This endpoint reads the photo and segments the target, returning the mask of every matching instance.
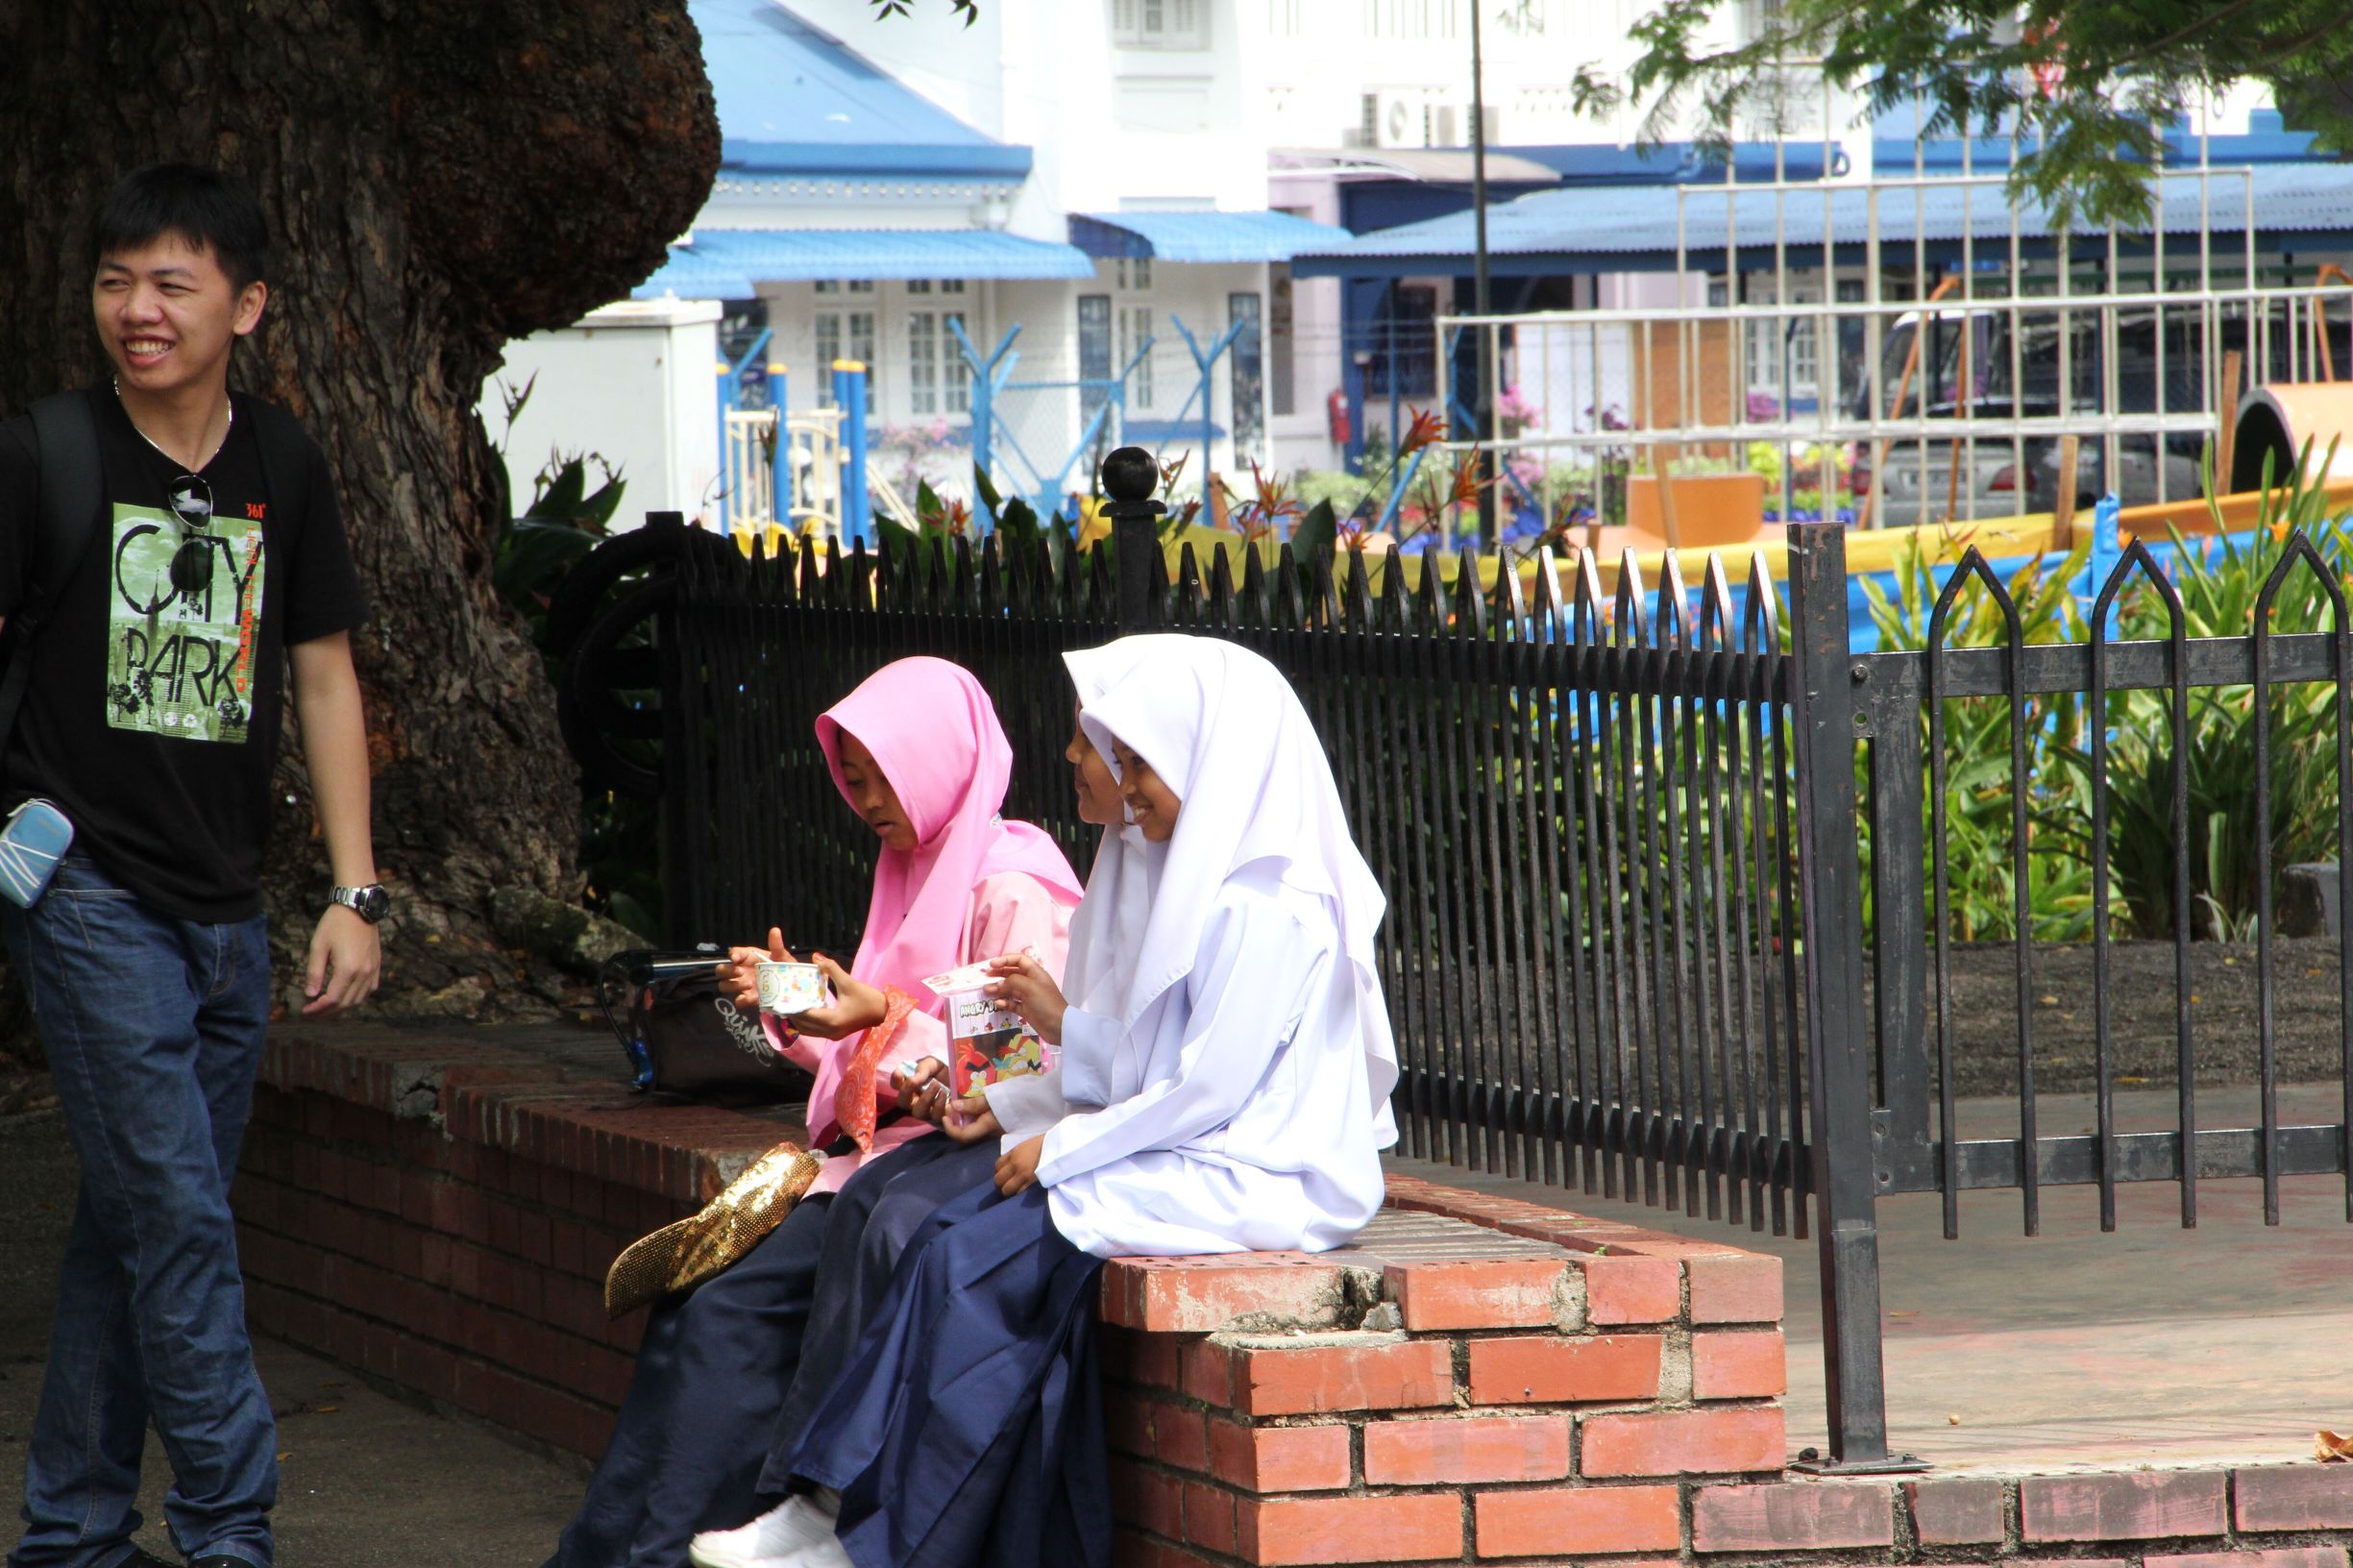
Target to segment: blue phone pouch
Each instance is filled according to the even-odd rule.
[[[42,897],[61,859],[74,839],[73,825],[52,801],[34,797],[17,806],[0,831],[0,894],[22,908],[30,909]]]

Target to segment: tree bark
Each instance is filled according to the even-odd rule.
[[[239,347],[232,382],[289,405],[330,455],[374,614],[354,643],[368,711],[380,870],[398,899],[386,935],[386,1009],[489,1016],[532,1006],[487,927],[486,894],[502,885],[576,897],[577,788],[535,649],[490,586],[501,493],[476,400],[508,339],[569,323],[646,278],[701,206],[719,162],[716,111],[684,0],[0,0],[0,235],[11,236],[0,290],[0,415],[107,371],[90,324],[88,222],[111,183],[139,163],[168,157],[223,166],[253,184],[273,221],[272,300],[258,340]],[[299,963],[329,882],[289,711],[268,888],[282,992],[300,980]]]

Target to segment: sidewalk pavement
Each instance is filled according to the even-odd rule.
[[[479,1425],[435,1414],[386,1397],[332,1363],[266,1338],[257,1342],[257,1359],[280,1421],[281,1496],[275,1517],[279,1561],[288,1568],[539,1568],[584,1490],[586,1467],[577,1459],[547,1458]],[[0,1538],[13,1542],[21,1494],[25,1447],[37,1405],[59,1262],[72,1210],[76,1169],[60,1114],[50,1111],[0,1120]],[[145,1466],[141,1544],[169,1562],[178,1560],[160,1518],[170,1469],[151,1433]]]
[[[2024,1237],[2018,1191],[1964,1193],[1958,1241],[1944,1240],[1941,1198],[1906,1194],[1878,1204],[1890,1444],[1947,1471],[2311,1459],[2316,1429],[2353,1430],[2353,1246],[2343,1178],[2285,1180],[2280,1227],[2263,1226],[2259,1182],[2200,1182],[2198,1229],[2181,1229],[2177,1186],[2148,1183],[2119,1188],[2117,1232],[2098,1231],[2096,1188],[2044,1188],[2041,1237]],[[1400,1172],[1777,1255],[1785,1261],[1789,1442],[1792,1450],[1826,1442],[1820,1262],[1816,1244],[1560,1188],[1429,1162],[1394,1160]],[[2282,1125],[2338,1121],[2341,1090],[2327,1086],[2280,1090]],[[2204,1089],[2197,1099],[2203,1128],[2257,1125],[2254,1091]],[[2120,1131],[2169,1128],[2176,1111],[2170,1090],[2118,1094]],[[2047,1095],[2039,1100],[2039,1129],[2046,1137],[2094,1130],[2089,1095]],[[2016,1102],[1965,1102],[1961,1121],[1970,1138],[2016,1136]]]

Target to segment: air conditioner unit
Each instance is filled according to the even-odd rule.
[[[1398,92],[1375,93],[1374,134],[1376,145],[1383,148],[1422,147],[1425,143],[1422,96],[1417,93]]]

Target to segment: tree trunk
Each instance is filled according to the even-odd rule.
[[[386,936],[386,1010],[489,1016],[540,1007],[488,933],[485,898],[502,884],[576,897],[577,787],[535,650],[490,585],[501,489],[475,403],[507,340],[573,321],[646,278],[701,206],[717,167],[720,138],[698,36],[680,0],[0,0],[0,234],[16,235],[0,278],[0,414],[106,373],[90,321],[88,221],[113,180],[143,161],[171,157],[225,167],[252,184],[273,221],[272,298],[258,341],[239,347],[232,381],[291,406],[331,457],[373,616],[354,643],[369,713],[379,867],[398,900]],[[290,713],[268,884],[282,994],[292,985],[329,881]]]

